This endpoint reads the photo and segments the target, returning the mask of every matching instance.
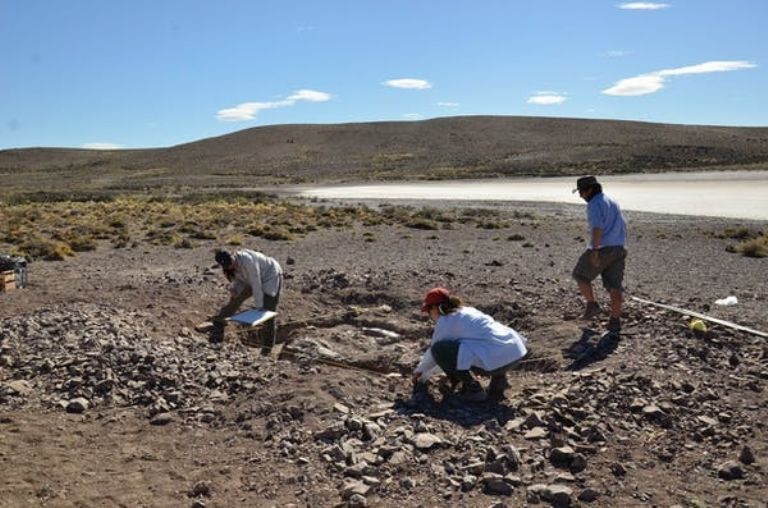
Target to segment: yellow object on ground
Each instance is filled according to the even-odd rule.
[[[694,333],[707,333],[707,327],[704,321],[700,319],[692,319],[689,326]]]

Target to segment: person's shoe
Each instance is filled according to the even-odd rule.
[[[414,403],[419,404],[423,404],[431,402],[435,402],[429,390],[428,384],[425,382],[419,382],[414,385],[412,394],[411,399]]]
[[[506,374],[492,376],[491,381],[489,385],[487,390],[487,394],[489,398],[498,399],[504,398],[504,393],[510,386],[507,379]]]
[[[587,302],[584,313],[581,318],[583,320],[590,320],[595,317],[599,315],[602,311],[599,305],[595,302]]]
[[[459,397],[466,402],[482,402],[486,400],[487,396],[486,392],[478,382],[474,379],[470,381],[465,381],[462,383],[462,387],[459,393]]]
[[[620,318],[611,316],[606,327],[609,332],[615,333],[619,333],[621,330],[621,325]]]

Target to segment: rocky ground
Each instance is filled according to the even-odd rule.
[[[503,230],[456,225],[454,229],[430,231],[391,226],[316,231],[293,243],[262,241],[247,245],[277,258],[286,269],[286,283],[279,310],[281,346],[267,357],[247,344],[254,339],[231,325],[220,343],[194,329],[225,299],[225,280],[212,265],[213,243],[192,249],[102,247],[65,262],[33,262],[28,288],[0,295],[0,506],[524,506],[766,506],[768,470],[768,340],[714,324],[698,336],[690,331],[688,317],[628,300],[621,339],[599,339],[606,320],[578,321],[581,302],[568,273],[584,245],[585,231],[580,208],[520,204]],[[626,281],[628,294],[678,306],[768,331],[767,261],[725,252],[734,241],[715,237],[726,229],[745,226],[765,229],[765,224],[628,213],[632,236]],[[413,400],[408,372],[429,342],[430,325],[418,311],[421,295],[436,284],[451,288],[468,302],[529,336],[532,357],[509,376],[512,386],[501,403],[462,404],[433,383],[430,398]],[[739,304],[722,308],[714,300],[736,295]]]

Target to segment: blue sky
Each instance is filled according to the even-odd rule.
[[[308,0],[304,1],[210,0],[0,0],[0,149],[41,146],[105,148],[138,148],[174,145],[257,126],[278,124],[404,121],[455,115],[521,115],[619,119],[688,124],[768,126],[768,0],[670,0],[666,2],[630,2],[591,0]]]

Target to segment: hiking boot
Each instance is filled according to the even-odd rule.
[[[489,398],[496,399],[500,399],[504,398],[504,391],[510,387],[505,373],[500,375],[492,376],[491,381],[488,387],[487,392]]]
[[[606,327],[609,332],[615,333],[619,333],[621,330],[621,325],[620,318],[611,316]]]
[[[595,302],[587,302],[584,313],[581,318],[583,320],[590,320],[595,317],[599,315],[602,311],[599,305]]]
[[[487,396],[486,392],[475,379],[462,382],[462,387],[459,393],[459,397],[466,402],[482,402],[486,400]]]

